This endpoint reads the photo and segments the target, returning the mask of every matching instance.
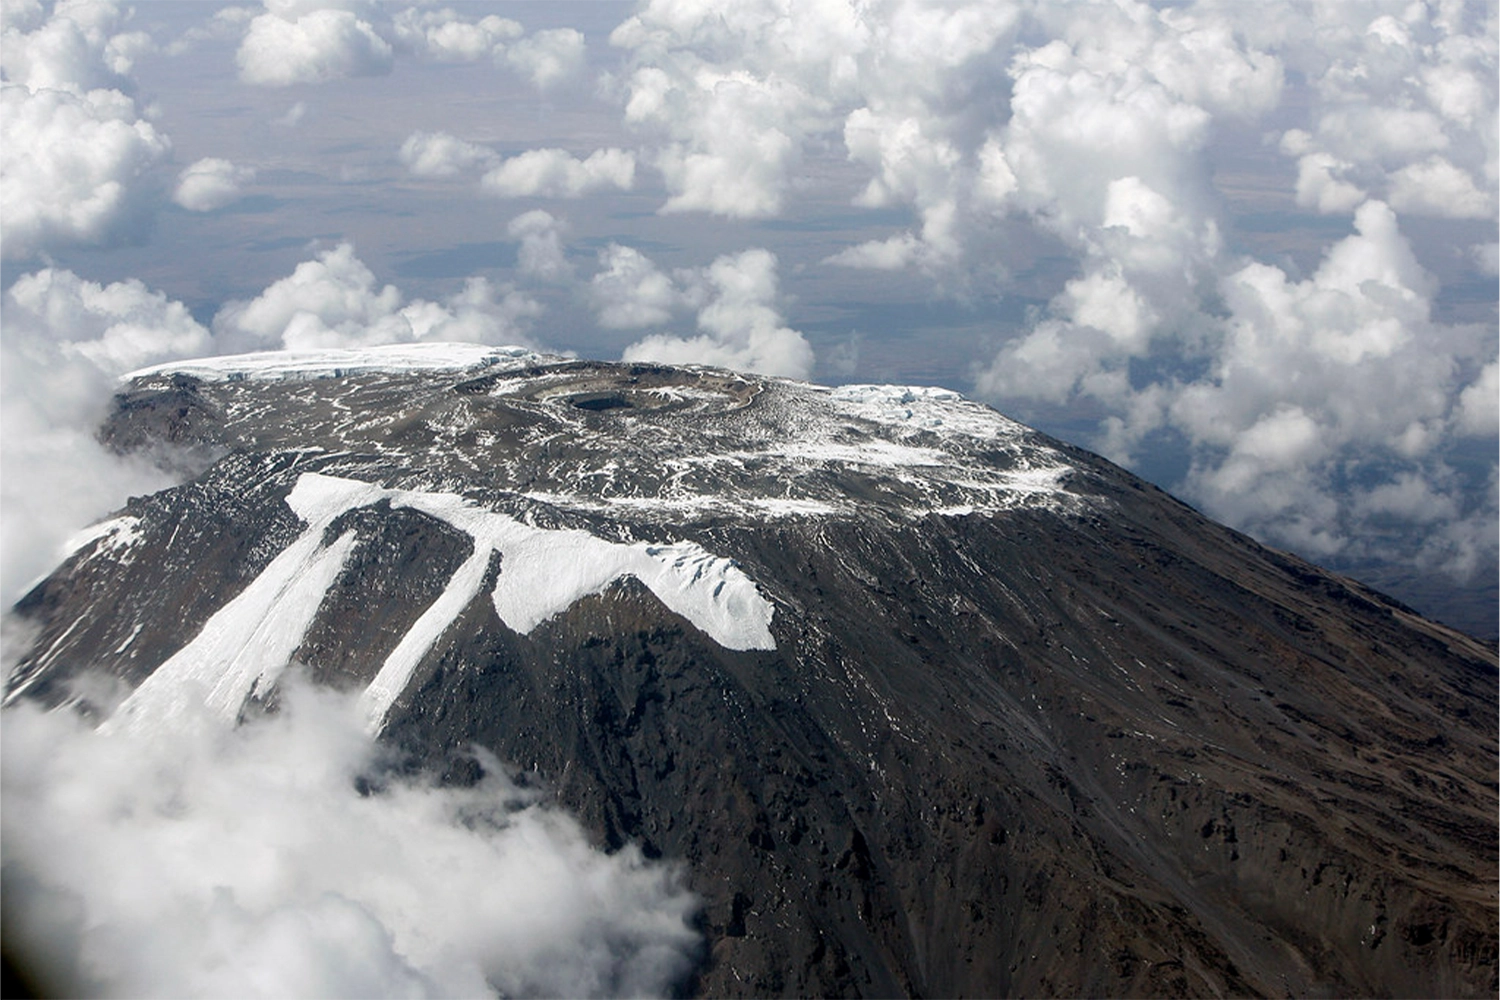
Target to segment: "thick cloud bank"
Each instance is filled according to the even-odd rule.
[[[383,763],[351,698],[293,681],[283,693],[282,710],[230,730],[206,719],[173,735],[100,734],[67,709],[47,715],[30,705],[7,709],[3,730],[5,935],[8,952],[29,957],[31,973],[60,995],[415,997],[657,995],[669,992],[695,960],[698,937],[689,925],[696,904],[671,866],[646,861],[632,846],[610,856],[593,848],[575,821],[514,784],[482,753],[485,776],[471,788],[445,787],[427,779],[382,779]]]
[[[18,278],[3,297],[4,335],[0,342],[0,463],[5,470],[0,485],[4,516],[0,523],[0,598],[8,608],[34,579],[53,567],[57,552],[69,535],[122,504],[129,494],[151,492],[169,484],[169,477],[144,459],[123,459],[106,451],[93,436],[110,402],[118,375],[148,364],[211,353],[209,332],[194,320],[186,308],[134,280],[103,285],[83,280],[66,270],[47,269]]]
[[[0,40],[0,121],[4,121],[5,141],[0,144],[0,214],[4,221],[3,254],[6,259],[27,259],[56,248],[126,242],[139,238],[160,196],[150,171],[170,154],[171,141],[143,116],[125,91],[134,59],[152,46],[144,33],[121,31],[122,13],[111,3],[61,3],[47,17],[39,7],[7,5]]]

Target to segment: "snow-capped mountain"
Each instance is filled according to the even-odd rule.
[[[230,722],[274,703],[281,673],[295,661],[321,683],[358,693],[369,730],[438,769],[476,744],[539,780],[603,842],[685,862],[709,947],[688,989],[710,995],[1493,994],[1496,987],[1496,664],[1494,651],[1363,588],[1225,529],[1119,469],[942,389],[875,386],[826,387],[705,368],[575,361],[509,349],[444,345],[210,359],[136,372],[123,386],[101,438],[120,451],[148,450],[191,472],[183,485],[141,498],[74,538],[60,566],[16,607],[37,629],[6,697],[76,704],[109,728],[147,733],[207,710]],[[80,695],[72,678],[83,665],[126,682],[118,704]]]

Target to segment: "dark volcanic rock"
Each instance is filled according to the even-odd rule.
[[[342,553],[328,585],[314,594],[293,656],[336,687],[364,687],[418,637],[411,668],[383,715],[383,735],[440,769],[474,743],[538,778],[610,848],[636,841],[648,855],[683,859],[701,896],[708,955],[690,988],[705,995],[1494,995],[1497,987],[1496,652],[1357,585],[1225,529],[1121,470],[941,391],[861,387],[834,390],[713,370],[570,362],[512,353],[467,370],[394,374],[354,358],[329,371],[274,372],[233,361],[138,378],[123,394],[103,438],[132,448],[167,441],[225,457],[186,485],[133,501],[18,606],[40,629],[10,694],[64,700],[69,663],[90,662],[138,686],[206,630],[207,623],[304,545],[308,567]],[[510,579],[541,593],[581,565],[621,562],[534,618],[493,596]],[[769,642],[752,626],[768,613]]]

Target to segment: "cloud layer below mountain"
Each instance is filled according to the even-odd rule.
[[[595,849],[576,822],[508,780],[496,762],[481,755],[485,776],[472,787],[443,786],[430,778],[392,778],[352,698],[292,680],[276,713],[230,730],[206,716],[170,735],[101,734],[70,712],[43,713],[27,705],[8,711],[3,732],[5,919],[7,952],[28,958],[27,971],[60,995],[325,996],[635,996],[667,993],[690,968],[700,939],[689,923],[696,904],[671,866],[647,861],[632,847],[609,856]],[[96,679],[80,693],[108,703],[108,682]]]

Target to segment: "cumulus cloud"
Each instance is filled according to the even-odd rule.
[[[6,141],[0,148],[0,212],[4,215],[3,254],[6,259],[24,259],[71,245],[98,245],[139,239],[160,197],[150,171],[170,154],[170,140],[137,112],[135,102],[122,91],[135,58],[151,46],[142,33],[117,31],[124,17],[113,4],[59,4],[49,16],[9,19],[3,29],[0,94],[0,116],[5,119]]]
[[[573,277],[573,266],[567,259],[562,239],[566,227],[563,222],[547,212],[538,209],[519,215],[507,224],[507,234],[520,242],[518,253],[518,268],[523,275],[536,280],[552,283],[568,283]]]
[[[276,349],[307,349],[355,347],[424,340],[477,342],[497,344],[528,343],[524,325],[542,311],[539,303],[513,290],[497,289],[484,278],[469,278],[463,291],[442,303],[418,299],[408,302],[394,285],[380,285],[372,271],[357,257],[352,244],[344,243],[298,265],[292,274],[272,284],[253,300],[227,302],[213,320],[216,347],[224,352]]]
[[[206,353],[210,342],[208,331],[195,321],[185,307],[133,280],[106,285],[85,281],[68,271],[48,269],[19,277],[4,294],[5,336],[0,351],[0,413],[5,432],[0,438],[0,461],[6,470],[0,488],[5,516],[0,522],[0,598],[9,607],[32,581],[51,567],[68,535],[118,506],[131,493],[147,493],[168,484],[165,475],[143,460],[122,460],[106,452],[93,437],[119,375],[148,364]]]
[[[418,131],[405,140],[398,154],[401,162],[408,171],[417,177],[438,178],[450,177],[487,167],[500,158],[492,150],[463,140],[447,133]]]
[[[238,200],[243,186],[254,180],[255,172],[253,168],[236,165],[222,158],[205,158],[197,161],[181,172],[173,199],[180,207],[197,212],[209,212]]]
[[[1458,218],[1494,218],[1494,190],[1500,178],[1497,162],[1497,38],[1495,8],[1457,4],[1434,12],[1426,7],[1361,4],[1318,8],[1282,7],[1273,18],[1245,12],[1236,27],[1276,47],[1287,67],[1303,73],[1312,83],[1306,123],[1288,132],[1281,151],[1299,158],[1299,201],[1329,212],[1350,212],[1361,202],[1347,189],[1356,186],[1408,213]]]
[[[668,323],[677,308],[686,302],[686,295],[677,288],[671,277],[658,269],[654,262],[635,249],[617,244],[611,244],[599,253],[600,270],[590,280],[590,292],[599,324],[608,329],[634,329]]]
[[[1481,273],[1493,277],[1500,276],[1500,243],[1491,242],[1483,244],[1478,244],[1470,248],[1470,255],[1474,260]]]
[[[1459,394],[1456,418],[1458,429],[1464,434],[1479,437],[1493,437],[1500,433],[1500,367],[1492,360],[1481,371],[1478,377]]]
[[[155,203],[156,195],[148,171],[167,156],[171,142],[148,122],[137,117],[133,101],[116,91],[96,90],[80,95],[60,90],[27,91],[24,87],[7,86],[0,90],[7,140],[0,152],[0,210],[5,217],[4,254],[7,259],[24,259],[58,246],[105,244],[137,238]]]
[[[1295,191],[1297,204],[1301,207],[1310,208],[1325,214],[1347,213],[1366,200],[1366,191],[1343,178],[1353,170],[1353,164],[1338,159],[1327,153],[1315,152],[1302,155],[1298,161],[1298,173]],[[1288,143],[1283,141],[1283,149],[1304,144],[1298,142]]]
[[[579,74],[585,65],[586,47],[583,34],[571,28],[542,30],[515,42],[503,54],[504,61],[531,82],[539,90],[546,90]]]
[[[922,243],[912,233],[904,233],[882,240],[873,240],[851,246],[825,258],[824,263],[857,269],[891,271],[903,270],[919,257],[922,251]]]
[[[689,923],[696,904],[672,866],[646,861],[633,845],[610,856],[595,850],[575,820],[510,781],[492,758],[476,750],[486,775],[470,788],[391,776],[388,759],[365,734],[354,697],[313,688],[291,676],[283,686],[280,711],[232,729],[206,724],[144,736],[93,731],[68,709],[46,714],[28,704],[7,709],[3,735],[5,909],[8,952],[30,958],[33,972],[60,995],[338,996],[631,996],[669,993],[695,961],[698,938]]]
[[[583,34],[571,28],[546,29],[527,35],[521,23],[492,13],[471,19],[453,8],[432,9],[420,4],[392,12],[388,6],[364,0],[265,0],[264,10],[252,17],[230,13],[199,32],[200,37],[215,37],[244,25],[236,58],[243,82],[266,86],[285,86],[391,73],[398,57],[415,57],[444,63],[467,63],[487,59],[514,71],[543,91],[577,76],[585,65],[586,45]]]
[[[1494,195],[1477,189],[1471,175],[1440,156],[1433,157],[1404,167],[1390,175],[1390,203],[1399,211],[1415,214],[1462,218],[1490,218],[1494,213]]]
[[[348,77],[378,75],[390,72],[394,57],[393,48],[376,30],[369,20],[343,5],[323,5],[293,0],[266,0],[267,11],[251,20],[235,56],[243,82],[267,86],[287,86],[300,83],[315,83]]]
[[[825,70],[821,81],[830,89],[826,98],[815,91],[807,73],[816,75],[832,50],[857,51],[863,29],[856,14],[833,5],[814,4],[786,7],[766,2],[736,4],[733,11],[715,10],[706,5],[649,3],[613,31],[610,43],[629,52],[630,66],[617,84],[623,97],[626,122],[661,140],[653,158],[670,191],[664,211],[700,210],[737,218],[762,217],[778,213],[807,138],[832,124],[827,100],[842,96],[844,80]]]
[[[485,192],[502,197],[525,197],[530,196],[576,198],[592,192],[611,189],[630,190],[634,183],[635,154],[615,148],[601,149],[581,161],[560,148],[532,149],[502,161],[483,176],[481,183]]]
[[[1444,326],[1431,319],[1435,282],[1417,262],[1392,210],[1381,202],[1366,202],[1355,215],[1356,233],[1331,247],[1314,275],[1299,282],[1273,265],[1248,261],[1221,278],[1217,290],[1226,315],[1201,318],[1215,333],[1177,356],[1172,378],[1135,388],[1118,360],[1149,356],[1124,288],[1103,283],[1088,292],[1072,281],[1052,309],[1065,318],[1047,320],[1005,348],[978,381],[993,396],[1045,398],[1059,403],[1090,395],[1116,412],[1099,443],[1125,461],[1148,434],[1163,428],[1183,436],[1192,467],[1178,489],[1222,520],[1315,556],[1371,557],[1376,543],[1434,568],[1455,570],[1484,564],[1484,550],[1462,549],[1442,540],[1451,527],[1494,515],[1494,503],[1451,470],[1448,457],[1457,435],[1489,436],[1497,429],[1493,331],[1479,326]],[[1393,539],[1372,518],[1411,517],[1415,524],[1405,539]],[[1396,500],[1417,496],[1416,481],[1440,500],[1426,504],[1421,518]],[[1459,371],[1482,363],[1476,378],[1462,387]],[[1470,532],[1466,544],[1490,545],[1482,533]]]
[[[1493,504],[1471,477],[1453,475],[1446,458],[1457,434],[1483,433],[1491,417],[1481,395],[1495,348],[1474,329],[1433,322],[1434,285],[1401,238],[1396,213],[1476,219],[1495,215],[1495,11],[1387,6],[1073,5],[981,11],[979,5],[872,4],[843,18],[810,10],[782,14],[751,4],[737,17],[712,20],[695,6],[650,4],[618,30],[613,41],[630,52],[630,72],[619,82],[627,122],[664,141],[657,158],[668,184],[667,210],[690,208],[743,216],[779,212],[803,149],[836,136],[864,179],[850,197],[856,206],[913,211],[912,228],[835,251],[823,263],[872,270],[921,269],[942,292],[966,295],[1011,226],[1026,225],[1058,239],[1077,260],[1075,275],[976,376],[979,391],[1000,403],[1026,399],[1103,408],[1096,444],[1127,463],[1152,434],[1178,435],[1193,465],[1180,487],[1220,517],[1313,554],[1370,555],[1372,511],[1397,509],[1361,498],[1409,474],[1449,500],[1427,539],[1449,529],[1479,545],[1488,535],[1454,526],[1481,523]],[[1330,250],[1312,279],[1226,254],[1208,153],[1218,131],[1258,127],[1296,165],[1296,203],[1317,213],[1354,214],[1358,233]],[[777,90],[779,107],[743,111],[739,147],[715,162],[724,83]],[[1423,548],[1428,564],[1471,562],[1452,541]],[[729,198],[738,177],[753,177],[756,199]],[[1287,104],[1290,82],[1304,79],[1311,102]],[[705,171],[698,182],[677,168],[695,156]],[[767,55],[771,39],[795,35],[802,42]],[[751,139],[775,140],[747,167]],[[1256,124],[1281,108],[1281,132]],[[1398,397],[1378,415],[1368,401]],[[1474,251],[1485,268],[1489,244]]]
[[[482,58],[503,56],[506,44],[524,35],[524,28],[516,21],[490,14],[473,22],[466,21],[452,9],[431,10],[418,7],[410,7],[398,13],[393,20],[393,29],[400,42],[412,50],[439,61],[450,62],[471,62]]]
[[[128,85],[128,75],[136,58],[152,49],[152,42],[146,33],[119,31],[126,16],[114,3],[63,3],[56,4],[49,13],[39,4],[14,9],[7,4],[5,26],[1,32],[5,80],[32,90],[63,90],[78,93],[99,89],[121,89]]]
[[[562,149],[548,148],[529,150],[507,159],[490,149],[444,132],[415,132],[406,139],[398,154],[401,163],[414,177],[445,178],[482,172],[479,183],[482,191],[496,197],[535,197],[578,198],[604,190],[630,190],[634,185],[636,165],[635,154],[616,148],[600,149],[581,160]]]
[[[680,272],[678,278],[686,286],[678,292],[681,302],[698,303],[696,323],[702,334],[689,338],[660,333],[646,337],[625,348],[623,360],[649,360],[670,363],[705,364],[805,379],[810,374],[815,356],[801,333],[785,325],[778,309],[777,257],[765,249],[754,249],[719,257],[706,268]],[[642,295],[640,290],[660,287],[651,274],[653,267],[615,249],[611,263],[619,263],[621,270],[595,290],[616,288],[627,292],[626,316],[632,308],[637,316],[649,314],[652,292]],[[616,282],[622,272],[629,277]]]
[[[662,211],[704,211],[740,219],[780,213],[807,151],[844,132],[852,157],[880,172],[863,197],[870,204],[898,190],[943,204],[949,179],[928,168],[953,150],[950,132],[963,129],[977,105],[968,96],[987,90],[983,63],[1011,34],[1019,21],[1019,8],[984,3],[936,7],[894,0],[858,6],[836,3],[786,5],[768,1],[737,4],[732,14],[711,6],[660,1],[647,4],[615,30],[610,40],[629,54],[626,69],[615,82],[624,104],[626,122],[657,142],[654,158],[670,193]],[[916,142],[904,141],[908,125],[921,133]]]

